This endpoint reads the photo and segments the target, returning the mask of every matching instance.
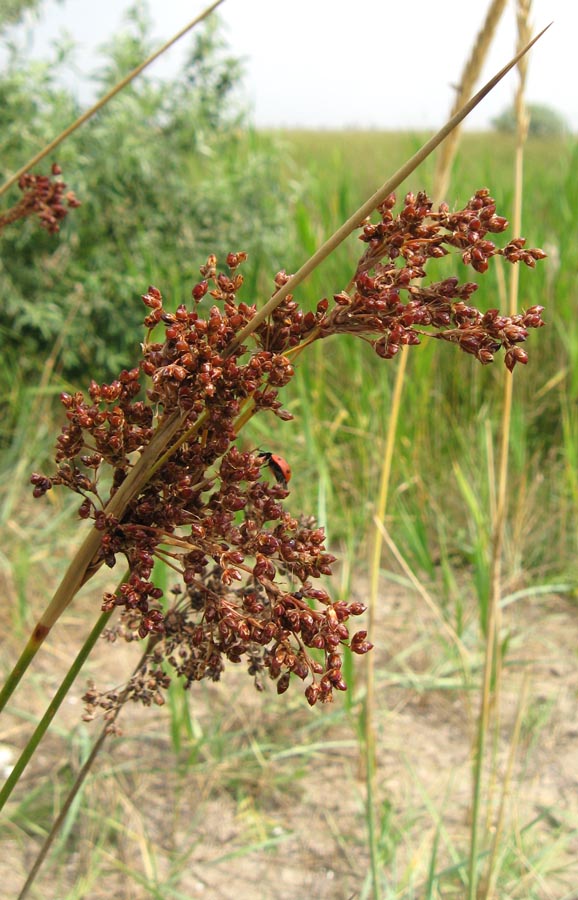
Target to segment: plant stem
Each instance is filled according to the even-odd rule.
[[[495,645],[495,621],[496,605],[490,596],[487,619],[485,651],[482,690],[476,745],[474,749],[475,756],[473,786],[472,809],[472,823],[470,837],[468,876],[468,900],[476,900],[477,892],[479,831],[479,821],[482,787],[483,766],[488,728],[492,690],[491,690]],[[495,553],[495,544],[492,552]]]
[[[507,0],[492,0],[488,8],[484,22],[479,31],[467,61],[462,71],[458,82],[459,86],[451,112],[455,112],[469,96],[479,77],[493,39],[496,30],[506,5]],[[434,178],[435,185],[434,198],[445,201],[452,165],[457,151],[460,129],[455,129],[442,146],[436,162],[436,168]]]
[[[513,770],[519,743],[524,714],[526,710],[526,704],[528,689],[528,674],[526,673],[523,681],[518,703],[518,707],[514,727],[510,741],[510,746],[505,774],[503,778],[501,799],[497,818],[494,829],[488,865],[487,886],[484,895],[485,900],[492,900],[494,893],[499,870],[496,866],[496,859],[500,844],[504,822],[506,801],[512,780]]]
[[[408,354],[407,347],[402,347],[396,377],[389,418],[381,472],[378,499],[375,512],[376,527],[374,533],[367,629],[369,641],[372,640],[379,590],[379,581],[383,541],[382,532],[378,526],[384,519],[387,506],[393,454],[398,423]],[[379,900],[380,894],[379,852],[377,841],[375,806],[375,777],[376,771],[374,714],[375,695],[374,654],[368,654],[366,668],[365,733],[365,747],[367,812],[373,892],[374,900]]]
[[[43,737],[71,686],[111,616],[113,611],[101,613],[73,663],[66,674],[49,706],[26,745],[13,769],[0,792],[0,810],[2,809]]]
[[[503,397],[497,502],[492,540],[491,574],[482,696],[478,730],[474,778],[469,868],[469,889],[468,900],[476,900],[478,871],[477,860],[479,840],[479,820],[485,747],[492,697],[499,698],[501,683],[501,663],[499,641],[501,618],[500,604],[502,556],[507,504],[508,470],[513,392],[513,376],[505,379]],[[513,227],[518,234],[521,229],[523,184],[523,161],[528,122],[523,100],[526,72],[526,60],[519,60],[520,83],[516,94],[517,138],[515,161]],[[517,267],[513,267],[510,280],[509,309],[511,315],[516,311],[518,304],[519,271]],[[519,43],[524,41],[524,29],[528,29],[529,3],[524,0],[520,5],[518,17]],[[488,885],[486,896],[495,883],[495,877],[492,870],[496,854],[492,851],[486,880]],[[496,706],[496,734],[499,728],[499,710]]]
[[[80,770],[59,814],[55,820],[28,875],[27,879],[16,900],[23,900],[27,896],[32,885],[69,811],[75,798],[87,777],[94,762],[103,746],[112,726],[119,716],[128,688],[122,692],[117,708],[107,720],[91,752]],[[142,665],[150,651],[150,642],[134,670],[134,675]]]

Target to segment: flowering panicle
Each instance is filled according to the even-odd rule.
[[[69,208],[76,208],[80,206],[80,202],[72,191],[66,191],[67,185],[54,177],[43,175],[34,175],[30,173],[25,173],[19,178],[18,185],[23,195],[19,202],[6,212],[0,215],[0,231],[13,222],[34,215],[38,217],[41,226],[51,234],[56,233],[60,230],[60,222],[67,216]],[[52,176],[59,176],[62,170],[56,162],[51,169]]]
[[[547,255],[541,249],[525,249],[525,239],[513,239],[502,249],[486,238],[487,233],[502,233],[508,226],[507,219],[497,215],[495,202],[486,189],[480,189],[462,211],[450,213],[447,204],[441,204],[437,213],[432,210],[432,203],[424,193],[408,194],[401,212],[395,217],[392,212],[396,196],[389,196],[380,207],[381,220],[378,224],[364,223],[361,238],[368,246],[358,265],[353,281],[354,291],[344,291],[334,296],[336,305],[321,324],[323,335],[345,332],[368,336],[378,356],[392,359],[402,345],[416,345],[424,335],[454,343],[484,364],[492,363],[495,352],[505,349],[505,364],[511,372],[517,363],[527,363],[527,354],[518,344],[526,340],[529,328],[542,327],[542,306],[533,306],[524,313],[510,317],[500,315],[496,308],[483,313],[467,303],[479,286],[473,282],[460,283],[456,277],[423,285],[428,261],[448,255],[452,247],[460,252],[463,263],[483,274],[488,268],[490,259],[498,254],[511,263],[522,262],[531,268]]]
[[[336,601],[315,580],[330,573],[335,559],[325,548],[324,533],[313,520],[294,517],[285,508],[288,478],[271,479],[271,453],[240,448],[237,434],[250,417],[267,409],[283,421],[292,418],[279,400],[279,392],[293,377],[292,355],[312,341],[345,332],[361,335],[381,357],[391,358],[403,344],[415,344],[426,334],[455,343],[487,364],[502,346],[510,369],[527,358],[518,345],[525,340],[528,328],[542,326],[540,306],[514,317],[499,316],[497,309],[482,313],[467,304],[477,285],[452,278],[428,285],[422,284],[428,262],[456,248],[465,262],[482,272],[493,255],[532,265],[545,254],[512,240],[502,251],[484,237],[507,227],[486,190],[478,192],[463,211],[450,214],[445,204],[436,213],[425,194],[407,195],[402,213],[393,217],[393,196],[382,205],[379,224],[363,223],[361,239],[368,245],[353,279],[353,289],[320,301],[315,312],[304,312],[290,294],[250,333],[251,349],[236,338],[256,315],[256,307],[236,299],[244,281],[238,267],[247,259],[244,253],[229,253],[226,272],[218,271],[216,257],[209,257],[192,292],[192,309],[180,304],[173,313],[165,310],[161,292],[152,286],[144,296],[147,334],[139,367],[123,371],[110,385],[91,382],[88,393],[62,394],[68,422],[57,441],[55,475],[32,475],[35,496],[41,496],[54,485],[63,485],[81,495],[80,518],[92,519],[102,538],[92,570],[102,563],[112,567],[120,555],[128,561],[130,575],[117,591],[104,595],[103,610],[120,609],[122,616],[108,638],[151,638],[146,661],[122,694],[88,691],[88,707],[114,709],[125,697],[160,703],[169,680],[166,662],[187,686],[206,677],[218,681],[225,663],[245,660],[258,688],[266,672],[283,694],[293,677],[308,683],[305,691],[309,704],[332,699],[333,690],[346,690],[342,669],[342,646],[363,654],[371,648],[364,630],[349,637],[348,619],[364,612],[363,603]],[[176,413],[180,426],[152,466],[145,486],[134,494],[120,517],[108,512],[108,503],[164,423]],[[169,602],[151,579],[156,559],[169,565],[180,579]],[[276,291],[290,278],[282,271],[275,278]],[[164,340],[155,340],[157,327],[164,327]]]

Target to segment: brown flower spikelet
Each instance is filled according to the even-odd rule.
[[[308,343],[340,333],[352,333],[369,342],[380,357],[392,358],[403,344],[417,344],[425,334],[455,344],[487,365],[502,347],[508,369],[528,359],[521,345],[530,329],[543,326],[538,305],[514,317],[501,316],[494,308],[483,313],[468,304],[478,285],[452,277],[425,285],[426,269],[432,260],[457,250],[463,262],[482,274],[496,254],[531,267],[546,254],[539,250],[526,250],[520,238],[500,249],[486,237],[508,226],[486,189],[478,191],[463,210],[451,213],[444,203],[435,213],[426,194],[407,195],[401,212],[393,216],[393,195],[380,206],[380,222],[361,224],[361,240],[367,245],[352,282],[353,288],[334,295],[333,304],[322,298],[314,312],[304,312],[290,294],[251,336],[254,346],[237,345],[236,336],[254,318],[256,307],[236,299],[243,282],[239,269],[247,254],[229,253],[226,272],[218,272],[216,257],[209,257],[192,292],[193,307],[166,311],[160,291],[152,286],[144,296],[147,332],[140,367],[124,371],[110,384],[90,383],[88,398],[80,392],[61,395],[68,422],[57,441],[55,475],[32,475],[35,497],[59,484],[81,494],[80,517],[93,519],[102,536],[98,562],[113,567],[119,555],[127,559],[130,575],[116,592],[104,596],[102,609],[121,608],[120,622],[106,634],[110,640],[150,637],[150,652],[123,694],[89,691],[85,699],[92,714],[99,705],[111,714],[123,697],[161,704],[168,682],[167,661],[186,687],[203,678],[219,680],[226,661],[245,660],[258,689],[265,671],[283,694],[294,676],[305,683],[308,703],[332,700],[333,690],[345,690],[341,652],[343,645],[362,655],[372,648],[363,630],[350,637],[347,620],[364,612],[363,603],[335,601],[314,581],[330,573],[335,559],[325,548],[323,531],[313,521],[296,518],[286,511],[287,485],[270,478],[262,451],[240,449],[237,431],[251,415],[268,410],[284,421],[291,417],[279,400],[279,391],[293,377],[292,354]],[[181,424],[170,453],[165,454],[140,493],[131,500],[120,520],[107,513],[107,505],[166,416],[178,411]],[[161,559],[181,575],[169,602],[151,580],[155,560]],[[108,497],[101,494],[105,473],[112,473]],[[275,291],[290,278],[283,271],[275,277]],[[164,327],[164,340],[152,340],[157,326]]]
[[[36,216],[40,222],[40,226],[53,235],[60,230],[60,224],[67,215],[69,209],[77,208],[81,205],[73,191],[66,191],[67,185],[55,177],[61,175],[61,167],[54,162],[51,169],[51,176],[26,173],[19,178],[18,185],[22,193],[22,197],[18,203],[4,213],[0,214],[0,232],[8,225],[25,218],[32,216]]]

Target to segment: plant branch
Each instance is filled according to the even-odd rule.
[[[91,631],[73,663],[66,674],[49,706],[26,745],[0,792],[0,810],[2,809],[47,730],[61,704],[107,623],[112,615],[112,611],[101,614]]]
[[[17,899],[22,900],[27,896],[32,885],[71,807],[90,771],[114,723],[117,719],[123,706],[122,700],[128,691],[128,687],[121,696],[121,700],[104,725],[98,738],[85,762],[81,768],[69,793],[42,846]],[[136,674],[150,651],[150,642],[132,673]]]

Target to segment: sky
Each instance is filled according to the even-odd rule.
[[[244,89],[254,124],[261,127],[437,129],[447,117],[463,67],[491,0],[412,0],[405,4],[388,0],[225,0],[219,10],[231,53],[245,62]],[[535,32],[554,22],[530,54],[527,101],[549,105],[561,113],[574,131],[578,131],[578,95],[572,62],[578,34],[578,4],[571,0],[534,0],[531,11]],[[46,56],[52,41],[66,31],[79,45],[75,60],[81,73],[89,73],[102,59],[97,49],[119,29],[131,0],[46,0],[41,20],[17,31],[29,54]],[[159,46],[199,13],[206,4],[199,0],[148,0]],[[514,0],[509,0],[481,77],[485,81],[514,55],[516,40]],[[512,103],[518,76],[512,72],[469,118],[468,128],[487,128],[493,118]],[[177,71],[187,37],[151,67],[150,73],[160,76]],[[81,100],[96,99],[80,78],[74,82]]]

